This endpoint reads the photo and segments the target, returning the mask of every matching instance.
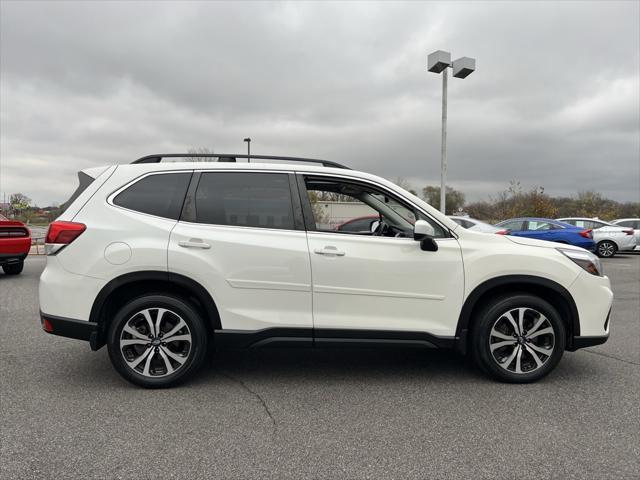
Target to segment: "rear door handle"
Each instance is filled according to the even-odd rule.
[[[185,248],[193,248],[208,249],[212,246],[209,244],[204,242],[203,240],[193,238],[188,241],[180,241],[179,240],[178,245]]]
[[[337,247],[333,246],[326,246],[323,248],[314,249],[314,253],[321,255],[334,256],[345,256],[345,252],[343,251],[338,250]]]

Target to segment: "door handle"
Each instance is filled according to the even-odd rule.
[[[321,255],[334,256],[345,256],[345,252],[344,251],[340,251],[334,246],[325,246],[324,248],[320,249],[321,248],[315,249],[314,248],[314,253]]]
[[[185,248],[193,248],[208,249],[212,246],[209,244],[204,242],[203,240],[193,238],[188,241],[180,241],[179,240],[178,245]]]

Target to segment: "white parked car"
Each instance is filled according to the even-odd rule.
[[[573,225],[578,227],[592,229],[593,239],[596,244],[597,252],[598,256],[606,258],[613,257],[617,251],[632,251],[636,246],[637,242],[632,228],[614,225],[610,223],[597,219],[578,217],[570,217],[568,218],[560,218],[559,221]]]
[[[611,223],[618,226],[626,228],[631,228],[634,230],[634,234],[636,241],[637,248],[640,247],[640,218],[624,218],[622,219],[613,220]]]
[[[106,344],[113,366],[125,379],[144,387],[166,387],[184,380],[202,366],[208,346],[227,347],[390,345],[447,348],[470,354],[483,371],[502,381],[523,383],[540,379],[555,367],[565,352],[606,342],[613,294],[596,256],[580,248],[523,238],[478,233],[461,227],[415,196],[384,179],[325,161],[251,156],[251,163],[234,163],[241,155],[210,156],[211,162],[161,162],[166,157],[190,157],[176,154],[145,157],[130,164],[90,169],[81,173],[82,185],[64,213],[50,225],[46,238],[47,264],[41,276],[39,292],[42,328],[49,333],[88,341],[94,351]],[[326,229],[315,199],[334,195],[371,207],[380,217],[367,233]]]
[[[495,226],[470,217],[462,216],[449,216],[450,219],[464,228],[469,230],[487,233],[495,233],[501,230],[501,229]]]

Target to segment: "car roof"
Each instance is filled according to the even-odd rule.
[[[402,190],[405,196],[430,214],[451,231],[456,231],[460,226],[451,220],[420,198],[386,179],[366,172],[351,169],[330,161],[337,167],[331,167],[305,163],[309,160],[322,163],[328,161],[277,156],[265,156],[261,159],[251,155],[251,163],[245,162],[192,161],[188,162],[160,162],[120,163],[115,167],[129,172],[132,178],[155,172],[175,172],[188,170],[207,171],[223,170],[230,171],[236,170],[243,171],[249,170],[316,174],[327,174],[347,178],[366,180],[382,185],[392,190]],[[247,158],[247,155],[237,155],[238,158]],[[225,155],[217,153],[216,157]],[[273,163],[280,160],[284,163]],[[192,156],[200,156],[196,154]]]

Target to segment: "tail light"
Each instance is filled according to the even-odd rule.
[[[634,235],[634,230],[632,229],[627,229],[629,230],[624,230],[624,233],[627,235]]]
[[[21,227],[16,228],[8,227],[0,227],[0,238],[6,238],[11,237],[9,238],[28,237],[30,232],[26,229]]]
[[[65,246],[71,243],[86,230],[86,226],[82,223],[62,221],[57,221],[50,224],[47,233],[45,242],[47,245],[47,254],[53,254]]]
[[[579,235],[585,238],[592,239],[593,239],[592,229],[586,229],[579,232]]]
[[[499,230],[495,232],[495,234],[502,235],[507,235],[509,232],[509,230],[503,229],[504,230]]]

